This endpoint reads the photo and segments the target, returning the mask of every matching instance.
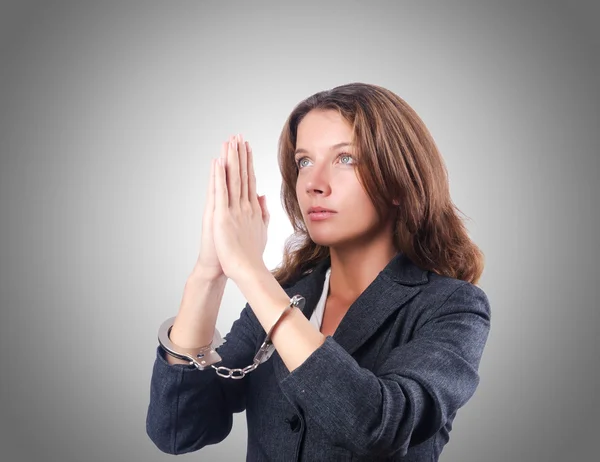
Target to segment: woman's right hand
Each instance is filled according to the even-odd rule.
[[[216,252],[213,235],[213,226],[215,202],[215,177],[217,165],[216,166],[217,159],[211,159],[211,167],[202,226],[202,235],[199,255],[193,273],[198,274],[211,279],[218,279],[221,277],[227,277],[224,273]],[[221,148],[221,158],[226,159],[228,142],[223,142]]]

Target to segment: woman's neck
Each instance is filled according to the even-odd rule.
[[[334,248],[330,248],[331,270],[329,285],[329,296],[342,303],[352,302],[367,288],[398,252],[393,245],[375,244],[350,251],[340,251]]]

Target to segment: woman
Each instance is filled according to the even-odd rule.
[[[490,328],[490,305],[484,292],[476,285],[483,270],[483,254],[470,239],[450,198],[446,168],[431,136],[418,115],[399,96],[379,86],[353,83],[315,94],[300,103],[287,119],[278,144],[283,204],[296,233],[287,242],[281,267],[269,272],[263,261],[269,218],[264,196],[257,197],[251,147],[239,136],[222,145],[220,161],[213,160],[198,261],[186,283],[183,299],[169,334],[171,343],[180,349],[219,344],[214,327],[227,278],[234,280],[248,302],[218,350],[221,361],[207,368],[194,367],[192,362],[167,354],[159,345],[153,371],[146,432],[161,451],[174,454],[190,452],[221,441],[232,431],[232,413],[246,411],[248,434],[247,461],[310,461],[351,460],[356,461],[438,461],[457,412],[473,395],[479,383],[478,367]],[[270,359],[253,362],[261,345],[272,344]],[[290,297],[303,296],[305,305],[294,306]]]

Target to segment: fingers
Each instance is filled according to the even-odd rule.
[[[256,186],[256,179],[254,167],[253,151],[248,143],[247,149],[248,157],[247,165],[248,163],[248,188],[249,200],[252,206],[255,210],[259,210],[260,206],[257,195]]]
[[[242,201],[250,202],[254,210],[260,210],[260,205],[256,193],[256,182],[253,163],[252,150],[249,144],[243,140],[242,134],[230,137],[228,142],[223,143],[221,153],[225,160],[225,185],[227,192],[229,207],[239,207]]]
[[[240,170],[238,148],[237,137],[235,136],[230,138],[227,159],[226,173],[227,181],[227,186],[229,193],[229,205],[233,207],[239,206],[241,194],[241,187]]]
[[[244,202],[248,200],[248,169],[247,148],[246,144],[243,139],[243,135],[239,134],[237,139],[238,139],[239,162],[240,168],[240,181],[241,189],[240,200]]]
[[[270,219],[270,214],[267,207],[266,202],[266,196],[262,195],[258,201],[259,201],[262,214],[262,218],[264,223],[268,227]]]
[[[221,156],[219,161],[215,161],[214,190],[214,194],[215,210],[223,211],[229,207],[228,192],[226,174],[226,167],[227,153],[229,149],[229,143],[226,142],[222,144],[221,151]]]

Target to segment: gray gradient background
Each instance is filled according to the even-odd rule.
[[[355,80],[382,85],[399,94],[421,115],[437,142],[448,166],[453,200],[468,217],[469,232],[485,253],[487,264],[481,283],[492,304],[492,328],[480,367],[481,383],[475,395],[459,413],[441,461],[590,461],[598,439],[599,383],[597,243],[600,110],[598,8],[591,2],[408,2],[212,2],[37,2],[17,1],[3,4],[0,11],[0,284],[2,365],[0,369],[0,459],[8,461],[167,461],[144,433],[158,325],[178,311],[184,282],[197,256],[209,163],[227,136],[240,131],[254,146],[259,192],[266,194],[272,216],[265,260],[271,269],[280,261],[284,239],[292,231],[279,201],[280,178],[276,161],[276,142],[284,121],[296,102],[318,91]],[[182,460],[245,460],[246,430],[244,414],[237,414],[229,438]],[[216,326],[226,333],[246,302],[230,280]]]

